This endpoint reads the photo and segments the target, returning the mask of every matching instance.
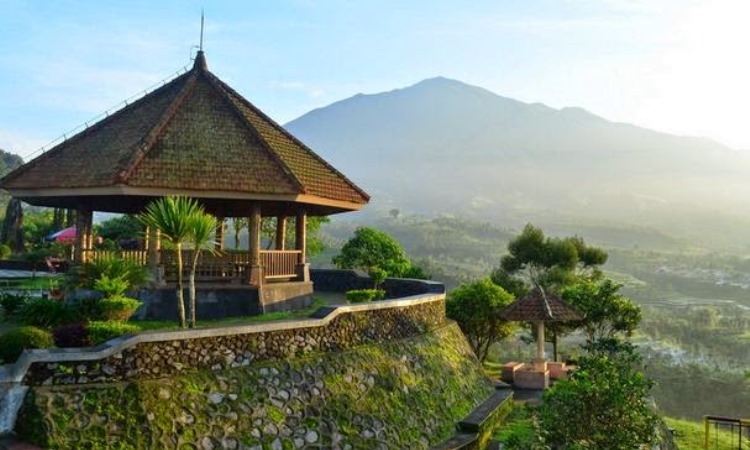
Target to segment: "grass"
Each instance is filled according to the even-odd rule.
[[[705,428],[704,423],[672,418],[668,417],[664,417],[665,422],[670,428],[674,429],[674,435],[675,441],[680,450],[703,450],[705,441]],[[734,449],[738,448],[738,442],[737,435],[732,436],[729,432],[721,431],[716,436],[715,428],[711,425],[710,434],[711,432],[709,449]],[[743,440],[743,444],[747,443]]]
[[[496,379],[500,379],[502,374],[502,364],[497,362],[484,361],[483,364],[484,370],[486,374],[489,378]]]
[[[526,449],[537,448],[539,441],[538,431],[534,423],[533,416],[533,406],[515,404],[511,412],[505,420],[503,425],[496,430],[493,440],[503,443],[507,449]]]
[[[39,276],[41,277],[30,278],[4,279],[0,280],[0,289],[29,290],[48,290],[57,288],[64,279],[64,276]]]

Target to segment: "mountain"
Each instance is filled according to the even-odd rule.
[[[453,214],[501,221],[514,226],[530,221],[537,223],[621,223],[655,227],[680,236],[695,237],[715,233],[722,239],[742,233],[750,223],[750,160],[746,155],[708,139],[672,135],[604,119],[581,108],[554,109],[539,103],[529,104],[501,96],[479,87],[444,78],[432,78],[402,89],[368,95],[360,94],[312,111],[286,124],[286,128],[374,196],[372,210],[394,208],[431,214]]]

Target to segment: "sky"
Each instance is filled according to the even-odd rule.
[[[745,0],[521,0],[517,1],[377,0],[287,0],[217,1],[171,0],[55,1],[0,0],[0,148],[30,158],[43,146],[79,127],[169,78],[190,63],[200,39],[200,10],[205,10],[204,48],[210,70],[282,125],[308,111],[360,93],[375,93],[404,87],[440,75],[480,86],[504,96],[554,107],[579,106],[605,118],[677,134],[709,137],[736,149],[750,149],[750,127],[746,116],[750,109],[749,2]]]

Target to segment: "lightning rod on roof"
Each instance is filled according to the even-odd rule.
[[[201,20],[200,37],[199,50],[203,52],[203,43],[204,23],[204,12],[202,9],[201,14]]]

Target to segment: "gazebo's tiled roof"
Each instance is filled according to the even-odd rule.
[[[531,293],[519,300],[509,305],[500,312],[500,316],[506,320],[513,321],[526,321],[530,322],[543,321],[573,321],[582,319],[581,314],[567,305],[557,296],[543,293],[540,289],[534,289]]]
[[[244,198],[304,198],[308,202],[324,204],[331,200],[342,210],[355,209],[368,202],[369,196],[339,172],[228,86],[208,71],[203,53],[199,52],[192,70],[65,141],[0,180],[0,187],[12,191],[33,191],[41,196],[49,195],[45,190],[74,195],[87,190],[114,187],[149,191],[153,194],[162,191],[210,191],[214,197],[223,192]]]

